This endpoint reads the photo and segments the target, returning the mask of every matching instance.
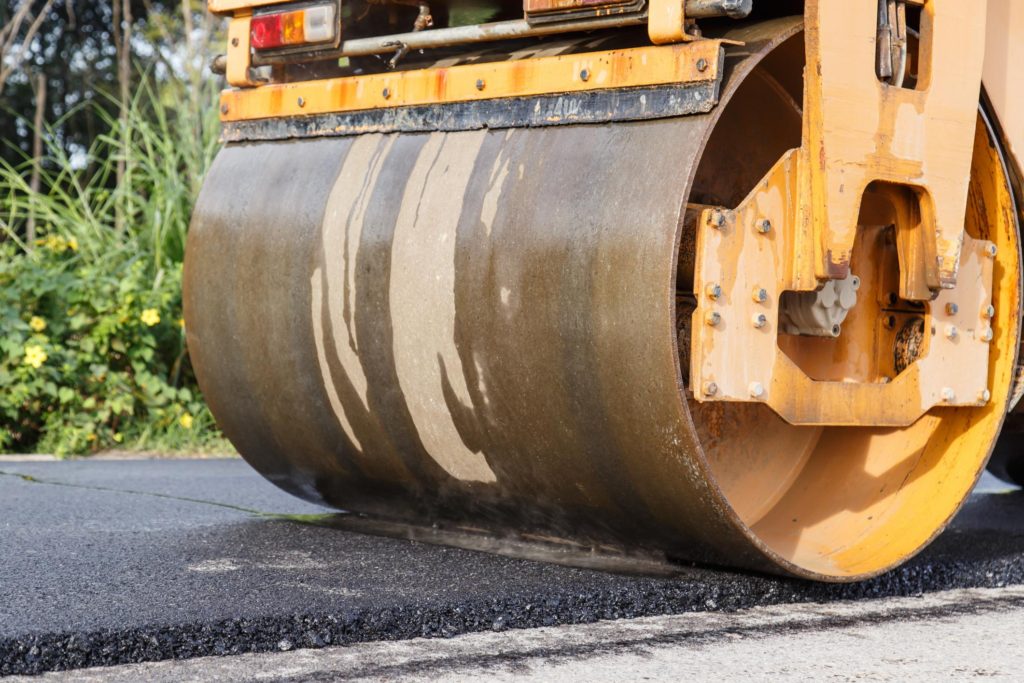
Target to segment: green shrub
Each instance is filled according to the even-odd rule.
[[[0,442],[0,449],[75,454],[113,447],[203,450],[225,446],[197,390],[187,356],[181,309],[181,276],[186,232],[192,205],[218,146],[213,87],[203,93],[205,106],[191,112],[170,83],[159,90],[144,84],[124,117],[107,121],[110,132],[99,137],[83,159],[72,160],[57,144],[50,144],[43,168],[41,191],[33,193],[28,184],[30,164],[0,167],[0,227],[7,238],[0,242]],[[29,245],[23,238],[30,215],[35,219],[39,238]],[[120,161],[124,173],[121,184],[114,183]]]

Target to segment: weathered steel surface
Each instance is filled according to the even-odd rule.
[[[654,547],[691,559],[769,569],[776,564],[763,556],[712,482],[687,410],[675,336],[676,249],[691,177],[715,115],[609,125],[424,134],[399,134],[227,147],[219,156],[200,198],[188,247],[186,311],[190,349],[204,392],[222,427],[246,458],[271,480],[302,497],[388,518],[452,520]],[[737,77],[751,68],[768,45],[763,41],[730,66]],[[760,31],[781,41],[800,27],[792,20]]]
[[[534,127],[669,118],[710,112],[718,102],[719,82],[701,82],[659,87],[558,94],[531,98],[515,98],[414,107],[370,109],[355,112],[296,117],[225,122],[222,138],[227,142],[359,135],[367,133],[458,131]]]

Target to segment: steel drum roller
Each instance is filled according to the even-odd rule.
[[[544,535],[595,545],[653,549],[680,559],[829,580],[852,580],[880,573],[919,550],[952,516],[978,477],[1005,410],[1015,352],[1002,329],[992,351],[993,400],[984,408],[935,410],[907,429],[792,427],[762,404],[696,404],[687,385],[688,318],[678,304],[680,250],[693,249],[685,218],[687,202],[738,202],[786,150],[800,145],[799,77],[803,56],[798,21],[776,21],[747,30],[748,49],[731,52],[721,105],[710,114],[650,121],[503,130],[381,134],[299,141],[228,145],[219,155],[203,189],[189,239],[185,295],[188,342],[203,391],[227,436],[252,465],[280,487],[306,499],[393,521]],[[1017,263],[1007,262],[998,273],[999,325],[1015,326],[1019,278]],[[968,227],[1015,254],[1018,236],[969,212]],[[975,193],[1006,178],[979,157]]]

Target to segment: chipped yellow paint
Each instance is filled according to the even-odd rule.
[[[411,106],[623,88],[716,81],[721,67],[721,42],[713,40],[703,40],[686,44],[636,48],[537,58],[528,60],[467,65],[347,77],[224,91],[221,96],[222,118],[224,122],[309,115],[405,106]]]
[[[693,39],[685,31],[685,13],[684,0],[649,0],[648,15],[648,34],[652,42],[657,45],[670,44],[688,41]]]
[[[254,8],[265,6],[269,6],[291,2],[295,2],[295,0],[209,0],[208,5],[209,11],[214,14],[222,15],[226,15],[246,10],[250,11]]]
[[[228,27],[227,80],[228,84],[233,87],[252,87],[260,84],[251,78],[251,12],[239,12],[230,21]]]
[[[877,17],[877,3],[806,0],[805,17],[808,66],[805,73],[805,125],[802,164],[808,214],[814,235],[816,252],[812,272],[804,273],[804,280],[846,277],[853,245],[861,199],[870,182],[884,181],[915,188],[922,196],[923,226],[913,236],[924,259],[921,276],[904,280],[903,298],[928,301],[931,292],[956,285],[965,207],[985,44],[986,14],[975,3],[962,0],[927,0],[923,6],[919,77],[916,90],[882,84],[875,76]]]
[[[878,371],[867,377],[837,377],[829,381],[816,381],[780,348],[779,302],[783,292],[801,289],[791,263],[799,248],[799,152],[789,153],[735,212],[708,209],[700,223],[694,289],[699,303],[693,317],[691,360],[691,386],[704,387],[713,382],[716,392],[697,391],[699,400],[764,402],[791,424],[909,426],[934,406],[979,406],[989,402],[980,398],[989,388],[987,381],[991,327],[984,313],[990,304],[995,259],[988,252],[995,244],[965,234],[958,287],[941,291],[923,315],[929,329],[927,354],[893,379]],[[827,348],[828,354],[875,354],[874,324],[845,332],[844,345]],[[717,301],[701,295],[713,283],[723,290]],[[768,291],[767,302],[755,301],[748,295],[756,287]],[[771,231],[764,235],[757,229],[763,220],[771,221]],[[751,321],[758,315],[765,315],[769,323],[756,327]],[[720,214],[726,221],[716,228],[711,218]],[[719,315],[717,324],[707,324],[710,315]],[[862,271],[864,285],[873,284]],[[898,231],[907,231],[907,225],[897,225]],[[956,304],[955,315],[946,309]],[[944,332],[956,328],[955,337]]]

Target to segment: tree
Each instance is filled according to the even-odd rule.
[[[197,85],[199,80],[210,76],[201,72],[215,43],[220,40],[218,23],[205,12],[205,0],[0,0],[0,157],[15,164],[32,155],[34,140],[32,125],[40,99],[46,100],[42,118],[54,129],[54,140],[73,158],[104,129],[103,118],[118,118],[119,104],[129,97],[142,71],[157,79],[181,79]],[[38,83],[46,81],[45,99],[38,97]],[[93,103],[99,106],[82,108],[84,103]]]

